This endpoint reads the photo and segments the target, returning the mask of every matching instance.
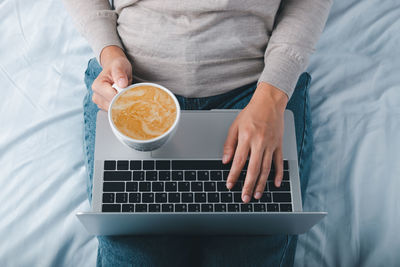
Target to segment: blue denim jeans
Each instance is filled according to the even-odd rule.
[[[283,235],[257,236],[210,236],[204,237],[186,236],[182,237],[164,235],[166,236],[98,236],[99,244],[97,262],[97,266],[292,266],[297,242],[297,236]],[[299,79],[294,92],[287,106],[294,113],[302,195],[304,194],[311,166],[312,138],[310,109],[308,97],[308,89],[311,79],[309,73],[303,73]],[[88,91],[84,101],[84,131],[88,182],[87,187],[89,201],[91,201],[96,118],[98,107],[91,101],[92,93],[91,87],[94,80],[102,70],[96,59],[90,59],[85,75],[85,81]],[[186,98],[180,95],[176,95],[182,110],[231,109],[242,109],[248,104],[256,88],[256,82],[222,94],[210,97],[196,98]]]

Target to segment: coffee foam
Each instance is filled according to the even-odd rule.
[[[119,131],[125,135],[138,140],[146,140],[158,137],[168,131],[168,130],[174,123],[176,119],[177,113],[175,102],[171,96],[163,90],[153,86],[143,85],[128,90],[122,93],[113,103],[111,113],[114,124]]]

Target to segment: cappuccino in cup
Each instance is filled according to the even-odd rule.
[[[167,89],[159,85],[151,83],[140,83],[131,86],[120,91],[113,99],[110,105],[109,112],[109,120],[113,131],[120,141],[133,148],[142,151],[147,151],[156,149],[166,142],[173,133],[179,120],[180,112],[179,104],[175,96]]]

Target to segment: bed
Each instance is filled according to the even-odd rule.
[[[306,194],[304,209],[310,211],[323,210],[329,213],[325,219],[299,238],[295,260],[297,266],[395,266],[400,264],[400,199],[397,193],[400,187],[400,72],[400,3],[396,1],[361,0],[339,0],[334,3],[326,28],[308,68],[313,77],[310,93],[311,97],[314,137],[313,168]],[[2,99],[0,103],[0,230],[0,266],[95,266],[98,241],[86,232],[75,217],[77,211],[89,209],[86,192],[85,178],[87,173],[84,163],[82,125],[82,100],[86,90],[83,83],[83,75],[87,62],[93,55],[85,40],[78,34],[60,1],[2,0],[0,4],[0,87]]]

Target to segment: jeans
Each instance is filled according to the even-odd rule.
[[[165,236],[98,236],[99,244],[97,262],[97,266],[246,266],[292,266],[297,242],[297,236],[287,235],[254,236],[209,236],[205,237],[193,236]],[[303,73],[299,78],[294,92],[287,106],[294,113],[301,188],[303,197],[306,188],[311,166],[312,141],[311,118],[308,94],[308,89],[312,77],[307,73]],[[98,106],[91,101],[92,93],[91,87],[93,82],[102,70],[96,59],[90,59],[85,75],[85,81],[88,91],[84,99],[84,130],[87,171],[87,189],[89,202],[92,198],[92,183],[95,136],[96,117]],[[256,82],[223,94],[200,98],[186,98],[180,95],[176,95],[182,110],[231,109],[242,109],[248,104],[256,88]]]

